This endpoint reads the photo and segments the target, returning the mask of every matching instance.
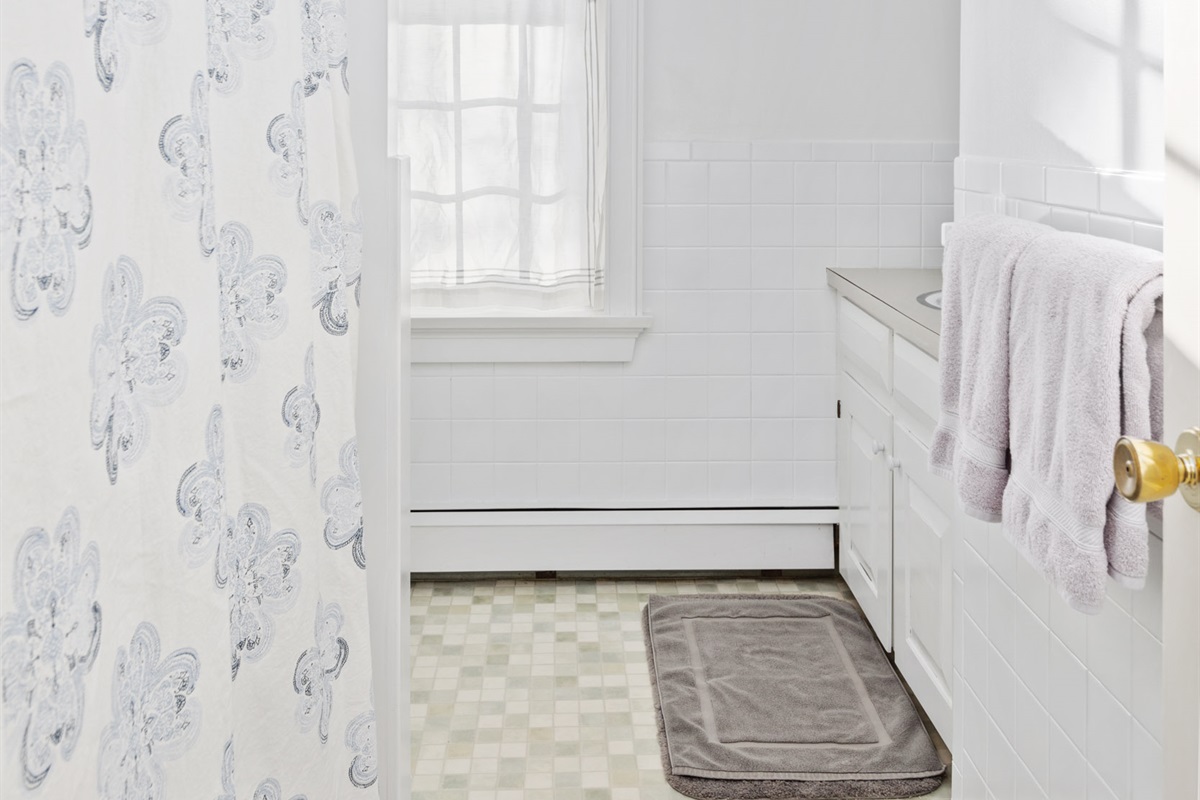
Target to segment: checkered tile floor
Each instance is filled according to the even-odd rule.
[[[641,610],[650,594],[737,593],[822,593],[849,597],[846,585],[837,579],[728,579],[662,580],[491,580],[413,583],[412,595],[413,676],[412,680],[413,800],[656,800],[681,797],[667,786],[662,773],[641,626]],[[932,798],[950,798],[948,781]]]

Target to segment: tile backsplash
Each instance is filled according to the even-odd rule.
[[[644,146],[643,302],[654,326],[639,339],[634,360],[624,364],[416,364],[413,369],[413,493],[415,508],[836,506],[834,296],[825,283],[826,266],[941,267],[940,226],[953,215],[953,142],[661,142]]]
[[[1123,800],[1157,800],[1162,797],[1162,583],[1162,542],[1151,536],[1151,572],[1145,588],[1136,592],[1109,583],[1109,597],[1101,614],[1092,617],[1072,610],[1013,547],[997,525],[971,521],[956,542],[954,697],[954,797],[969,800],[984,798]]]
[[[1122,172],[1048,166],[1030,162],[1004,161],[974,157],[961,157],[954,162],[954,218],[981,213],[998,213],[1044,223],[1062,230],[1080,232],[1130,242],[1155,249],[1162,250],[1164,182],[1162,174]]]

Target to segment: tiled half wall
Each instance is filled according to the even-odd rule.
[[[644,308],[654,327],[640,338],[633,362],[622,364],[417,364],[413,370],[413,501],[418,509],[621,507],[836,506],[834,297],[824,281],[826,266],[940,267],[940,224],[952,218],[954,143],[665,142],[644,147]]]

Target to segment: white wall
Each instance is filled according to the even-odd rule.
[[[645,134],[649,141],[694,140],[893,140],[956,141],[958,124],[958,80],[959,0],[647,0],[645,7]]]
[[[962,0],[961,144],[963,155],[1034,162],[1045,165],[1156,172],[1163,171],[1162,0]]]

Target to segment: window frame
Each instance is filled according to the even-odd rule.
[[[412,361],[419,363],[578,362],[618,362],[632,360],[637,337],[651,325],[652,320],[642,314],[642,235],[641,208],[642,138],[643,0],[608,0],[609,121],[605,295],[604,309],[566,312],[541,312],[524,310],[412,308]]]

